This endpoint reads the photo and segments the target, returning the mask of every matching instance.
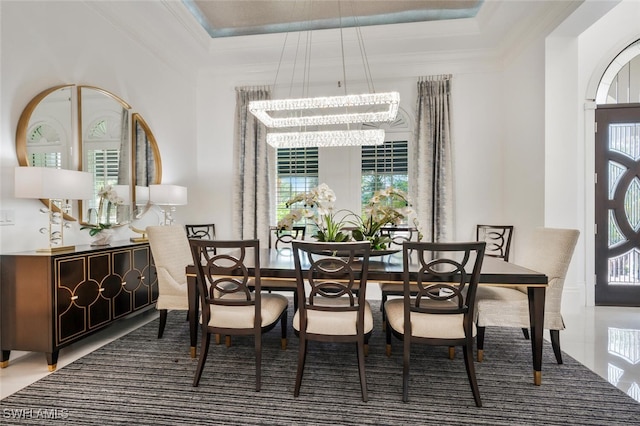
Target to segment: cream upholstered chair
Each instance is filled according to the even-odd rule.
[[[192,260],[196,267],[198,287],[202,309],[201,322],[202,337],[199,361],[192,386],[198,386],[208,354],[211,335],[237,335],[253,336],[255,349],[256,391],[261,389],[262,333],[269,331],[280,321],[281,325],[281,347],[286,350],[287,318],[288,299],[280,294],[263,294],[261,290],[259,240],[250,240],[228,241],[190,239],[189,243],[191,248]],[[250,274],[249,267],[253,267],[254,272]]]
[[[368,400],[364,360],[366,352],[365,345],[373,329],[373,318],[370,305],[366,300],[366,282],[369,262],[370,246],[369,241],[341,243],[292,241],[292,246],[296,272],[298,307],[293,319],[293,326],[300,340],[294,398],[299,396],[308,348],[308,341],[356,343],[359,374],[363,402]]]
[[[158,277],[158,297],[155,308],[160,311],[160,322],[158,338],[162,337],[166,323],[168,310],[188,310],[186,267],[193,262],[185,229],[180,225],[171,225],[169,226],[148,226],[146,230]],[[192,348],[192,354],[194,357],[194,348]]]
[[[391,356],[391,334],[403,340],[403,401],[408,403],[408,391],[411,345],[418,344],[453,347],[462,345],[467,375],[476,405],[480,408],[481,402],[473,360],[473,345],[476,329],[473,319],[474,303],[486,242],[450,243],[405,242],[403,246],[403,298],[389,300],[385,303],[387,356]],[[428,392],[424,390],[420,392],[421,401],[428,397],[428,393],[437,393],[437,388]],[[410,275],[410,267],[413,263],[417,271],[415,278]],[[420,369],[429,371],[429,365],[422,365]]]
[[[558,363],[562,364],[559,336],[559,331],[564,329],[565,325],[561,313],[561,305],[563,288],[566,274],[579,236],[579,231],[572,229],[538,228],[533,231],[531,239],[520,251],[518,258],[514,263],[539,272],[546,274],[548,278],[548,286],[546,292],[544,315],[544,329],[550,329],[552,346]],[[525,329],[530,328],[528,296],[526,288],[501,286],[481,286],[478,290],[476,299],[477,307],[476,311],[478,361],[482,361],[484,352],[484,341],[485,327],[497,326],[504,327],[517,327]]]

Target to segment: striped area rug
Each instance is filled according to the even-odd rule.
[[[63,368],[1,401],[2,424],[177,425],[233,424],[316,425],[360,424],[393,425],[419,424],[550,425],[619,425],[640,424],[640,404],[565,354],[564,365],[556,365],[550,345],[545,341],[542,386],[533,386],[530,346],[518,329],[487,328],[485,360],[476,367],[483,408],[476,408],[468,383],[461,352],[457,350],[456,359],[449,361],[447,348],[414,346],[411,360],[410,403],[402,403],[402,344],[394,338],[392,356],[387,358],[379,311],[374,310],[376,323],[366,363],[369,402],[362,402],[359,386],[355,344],[310,344],[300,397],[293,397],[298,345],[298,340],[290,329],[288,350],[280,350],[279,327],[264,335],[262,390],[256,394],[252,339],[235,337],[231,348],[212,343],[200,386],[195,388],[191,385],[197,361],[189,357],[188,325],[183,312],[170,312],[164,339],[157,339],[157,320],[146,325]],[[11,415],[21,409],[32,410],[17,420]],[[48,415],[58,421],[43,419]]]

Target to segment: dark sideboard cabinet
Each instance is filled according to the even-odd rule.
[[[33,252],[4,254],[0,256],[0,301],[1,305],[0,326],[1,367],[8,367],[11,350],[45,352],[50,372],[55,370],[60,348],[77,341],[133,313],[155,306],[158,294],[157,276],[148,243],[136,244],[124,241],[104,247],[78,246],[75,251],[49,254]]]

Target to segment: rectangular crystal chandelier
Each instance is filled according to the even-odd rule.
[[[268,100],[258,100],[249,102],[248,110],[269,129],[291,129],[280,133],[267,132],[267,143],[278,148],[377,145],[384,143],[385,134],[383,129],[375,129],[359,130],[355,125],[380,122],[390,122],[396,119],[400,100],[399,93],[395,91],[380,93],[375,92],[363,39],[352,4],[352,18],[355,23],[356,34],[369,93],[359,94],[348,94],[344,49],[341,2],[337,2],[340,19],[340,44],[342,56],[342,82],[338,82],[338,87],[344,86],[344,96],[323,96]],[[311,32],[307,32],[307,40],[305,46],[302,87],[306,89],[302,96],[308,93],[308,83],[307,78],[310,74],[311,60]],[[287,42],[287,34],[276,73],[275,89]],[[295,74],[298,51],[296,46],[293,69]],[[322,126],[330,126],[325,130],[316,130]],[[297,46],[301,46],[300,32]],[[290,87],[293,88],[293,74]]]
[[[379,145],[384,143],[385,133],[383,129],[373,129],[369,130],[347,130],[325,131],[288,132],[280,133],[267,133],[267,143],[275,148],[292,148],[315,147],[359,146],[370,145]]]
[[[263,100],[250,102],[249,109],[252,114],[268,127],[277,128],[373,122],[382,122],[394,120],[397,115],[400,97],[398,92],[389,92],[385,93],[371,93],[352,95],[290,99]]]

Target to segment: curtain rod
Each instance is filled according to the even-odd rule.
[[[452,74],[440,74],[438,75],[422,76],[418,78],[418,82],[427,81],[450,80],[452,78]]]

